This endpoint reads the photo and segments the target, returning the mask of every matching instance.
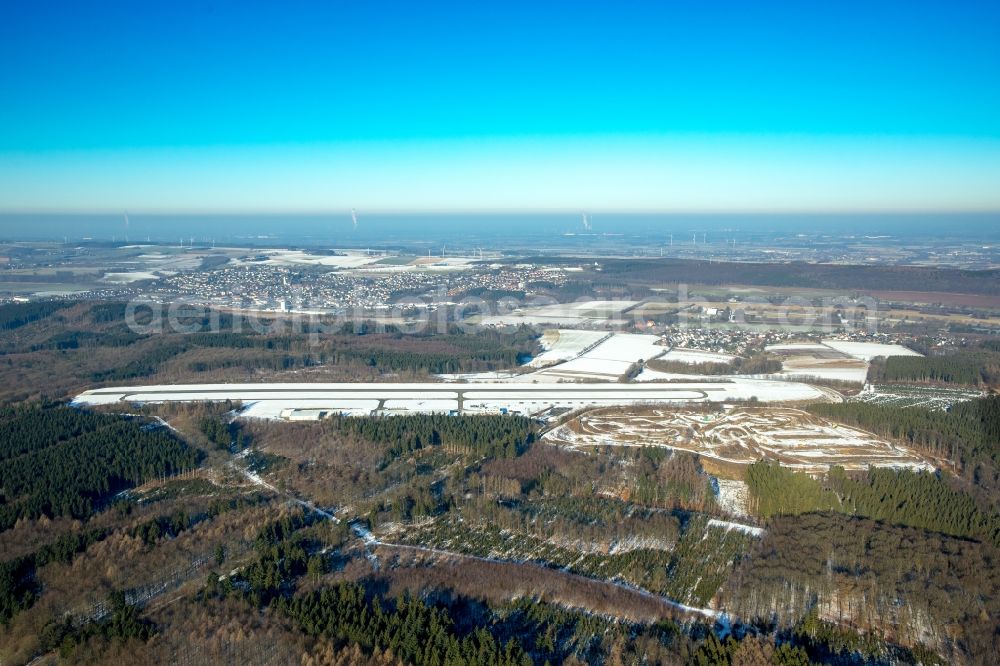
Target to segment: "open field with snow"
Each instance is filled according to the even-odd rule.
[[[636,408],[597,410],[584,414],[545,434],[543,440],[555,445],[576,449],[597,446],[657,446],[695,453],[705,458],[725,464],[742,466],[763,458],[779,462],[784,466],[811,473],[825,471],[831,465],[839,465],[851,470],[863,470],[870,466],[921,469],[933,469],[931,465],[909,450],[889,443],[869,433],[830,422],[798,409],[784,407],[750,408],[740,407],[714,412],[645,406]]]
[[[578,302],[519,308],[508,314],[483,317],[479,323],[486,326],[501,326],[527,324],[532,325],[582,326],[591,325],[606,325],[621,317],[627,311],[637,305],[639,301],[584,301]]]
[[[894,356],[922,356],[919,353],[901,345],[837,340],[823,340],[824,345],[852,357],[867,361],[879,356],[887,357]]]
[[[794,357],[782,360],[782,376],[797,378],[813,378],[824,379],[862,384],[866,381],[868,370],[868,363],[855,359],[821,359]]]
[[[105,273],[100,279],[101,282],[114,283],[118,284],[129,283],[146,280],[155,280],[160,278],[154,273],[146,271],[136,271],[134,272],[119,272]]]
[[[819,343],[789,343],[791,344],[769,345],[764,350],[781,358],[781,375],[785,377],[828,379],[856,384],[864,384],[868,374],[868,362],[852,357],[845,353]]]
[[[736,359],[735,355],[696,349],[680,348],[673,348],[660,358],[666,361],[676,361],[690,364],[711,363],[730,363]]]
[[[782,376],[793,378],[814,378],[862,384],[866,381],[869,361],[878,356],[919,356],[920,354],[901,345],[837,340],[830,339],[817,343],[791,343],[766,346],[765,350],[782,358]]]
[[[522,384],[530,384],[556,382],[616,382],[634,363],[655,358],[663,354],[667,348],[659,344],[660,336],[565,329],[545,331],[542,346],[547,350],[520,368],[521,372],[501,371],[437,375],[446,381],[467,381],[472,382],[491,381]],[[702,379],[700,375],[691,375],[692,380]]]
[[[268,257],[266,263],[276,265],[303,265],[322,266],[334,268],[355,268],[372,264],[378,261],[383,257],[360,251],[346,251],[338,255],[329,255],[313,254],[299,250],[267,250],[260,253]]]
[[[585,353],[565,362],[519,377],[519,381],[588,381],[614,381],[626,372],[633,363],[658,357],[666,351],[666,347],[659,344],[660,337],[653,335],[629,334],[618,333],[607,338]]]
[[[376,262],[359,267],[356,272],[367,274],[369,273],[444,272],[462,271],[469,269],[476,260],[468,257],[425,257],[411,258],[395,256],[381,258]]]
[[[565,329],[550,329],[543,333],[540,343],[544,351],[530,361],[527,365],[531,367],[541,368],[575,358],[591,347],[608,337],[609,333],[597,331]]]

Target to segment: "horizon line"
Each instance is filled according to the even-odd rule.
[[[1000,215],[1000,208],[838,208],[834,209],[784,208],[739,209],[733,208],[568,208],[564,207],[540,208],[370,208],[345,205],[325,208],[193,208],[130,207],[46,208],[41,207],[0,209],[0,216],[25,215],[120,215],[127,213],[131,215],[217,215],[221,216],[240,215],[297,215],[301,216],[350,215],[353,209],[358,209],[362,215],[578,215],[584,213],[590,215],[839,215]]]

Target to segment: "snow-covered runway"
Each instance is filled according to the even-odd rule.
[[[727,381],[704,381],[628,384],[611,382],[582,384],[555,383],[509,384],[487,383],[286,383],[123,386],[88,390],[77,396],[73,403],[80,405],[103,405],[124,402],[164,402],[239,401],[248,406],[242,414],[249,417],[297,419],[321,418],[334,413],[360,414],[381,413],[478,413],[504,412],[536,414],[553,409],[574,409],[595,406],[741,401],[755,397],[760,401],[803,401],[828,399],[820,389],[801,383],[734,378]]]

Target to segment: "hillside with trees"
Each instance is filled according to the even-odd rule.
[[[997,550],[991,545],[844,515],[811,513],[798,516],[779,516],[771,520],[764,537],[729,582],[726,599],[733,611],[745,618],[791,627],[816,614],[841,626],[890,637],[910,646],[921,643],[944,655],[948,663],[985,663],[982,658],[1000,651],[1000,579]],[[864,643],[856,637],[844,643],[845,652]]]
[[[871,383],[911,383],[954,384],[979,387],[987,387],[1000,385],[1000,353],[984,350],[976,350],[937,356],[896,356],[874,359],[870,366],[867,381]]]
[[[44,302],[0,305],[0,329],[11,332],[0,340],[0,398],[15,400],[70,397],[82,387],[101,383],[259,381],[290,371],[302,372],[312,381],[383,381],[387,375],[397,380],[424,380],[435,374],[507,370],[537,352],[538,332],[526,327],[506,331],[487,329],[468,331],[455,325],[442,332],[432,330],[413,332],[371,322],[315,321],[297,328],[274,320],[260,320],[198,308],[176,314],[177,331],[165,315],[157,319],[150,311],[141,309],[134,315],[141,328],[134,330],[125,323],[125,303]]]
[[[9,529],[18,519],[63,516],[86,518],[117,492],[155,478],[167,476],[194,468],[199,458],[198,452],[161,428],[151,428],[148,423],[118,416],[89,413],[67,407],[31,404],[25,406],[0,408],[0,530]]]
[[[957,474],[971,485],[982,490],[985,496],[995,503],[1000,502],[1000,396],[993,395],[985,398],[954,404],[947,412],[920,407],[899,408],[856,402],[811,405],[807,408],[813,414],[872,432],[880,436],[901,442],[917,450],[933,457],[946,459],[955,465]]]
[[[936,474],[873,467],[863,474],[848,475],[842,468],[835,467],[818,479],[765,461],[761,461],[748,466],[746,474],[751,510],[765,520],[778,516],[830,511],[865,517],[893,525],[902,525],[985,542],[1000,546],[1000,515],[982,510],[970,495],[953,487]]]

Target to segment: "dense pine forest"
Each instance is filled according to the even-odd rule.
[[[960,476],[981,489],[995,502],[1000,501],[1000,396],[993,395],[982,399],[955,404],[947,411],[916,407],[903,409],[863,403],[817,404],[809,407],[809,411],[819,416],[867,430],[881,436],[899,441],[929,455],[947,460],[955,465]]]
[[[71,304],[60,301],[42,301],[30,303],[10,303],[0,305],[0,330],[7,331],[18,328],[27,324],[47,317]]]
[[[170,433],[139,420],[84,412],[66,407],[32,404],[0,409],[0,530],[11,528],[18,519],[63,516],[86,518],[117,492],[148,480],[192,469],[198,464],[199,454]]]
[[[754,513],[766,519],[776,516],[831,511],[866,517],[894,525],[903,525],[960,537],[970,538],[1000,546],[1000,515],[982,510],[970,495],[954,488],[936,474],[873,468],[856,478],[835,467],[819,479],[764,461],[748,466],[746,477]]]
[[[966,351],[939,356],[897,356],[875,359],[869,368],[868,383],[922,383],[955,384],[980,387],[1000,386],[1000,354],[984,346],[983,349]]]
[[[537,426],[531,419],[519,416],[491,415],[476,416],[428,414],[381,417],[353,417],[335,416],[330,419],[330,423],[346,436],[352,436],[375,442],[391,442],[387,456],[392,459],[429,446],[442,446],[453,449],[459,449],[489,458],[502,457],[512,458],[524,452],[534,439]]]

